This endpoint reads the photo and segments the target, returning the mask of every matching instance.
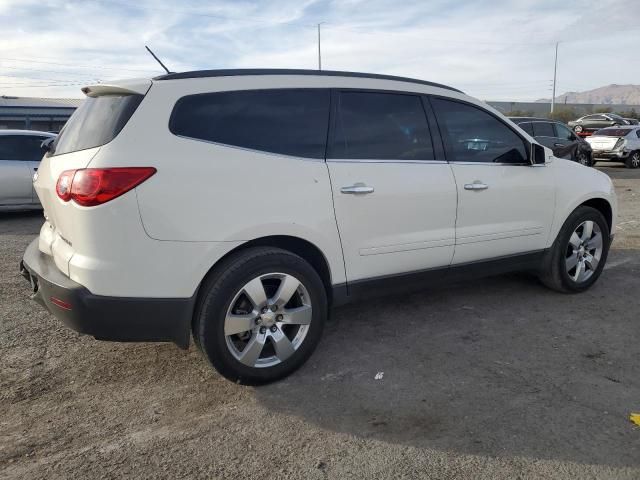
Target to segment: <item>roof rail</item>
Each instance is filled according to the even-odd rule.
[[[290,69],[220,69],[218,70],[203,70],[174,73],[154,77],[153,80],[160,81],[167,80],[231,76],[264,75],[299,75],[322,76],[331,76],[350,77],[397,81],[431,86],[450,90],[463,93],[461,90],[442,84],[416,79],[390,75],[324,70]]]

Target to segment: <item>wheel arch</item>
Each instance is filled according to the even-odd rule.
[[[608,200],[601,198],[592,198],[585,201],[577,206],[586,206],[591,207],[599,211],[605,217],[609,230],[610,235],[614,226],[612,224],[613,220],[613,212],[612,207]]]
[[[329,262],[322,250],[311,242],[296,236],[282,235],[272,235],[257,238],[247,241],[230,250],[213,264],[206,273],[198,286],[196,293],[196,306],[200,303],[201,287],[212,274],[231,256],[236,254],[241,251],[254,247],[269,247],[280,248],[295,254],[307,261],[319,275],[325,288],[330,305],[332,301],[332,274]]]

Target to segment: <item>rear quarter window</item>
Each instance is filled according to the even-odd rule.
[[[134,94],[132,95],[107,95],[95,97],[87,97],[83,103],[73,114],[61,131],[53,145],[54,155],[58,155],[101,146],[113,140],[123,128],[143,99],[143,95]]]
[[[328,89],[276,89],[272,90],[249,90],[196,94],[183,97],[176,103],[170,119],[169,128],[172,133],[179,136],[272,153],[301,157],[324,159],[325,154],[329,115],[330,95]]]

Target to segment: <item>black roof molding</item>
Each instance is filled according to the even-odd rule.
[[[221,69],[217,70],[201,70],[166,74],[152,78],[156,81],[182,79],[233,76],[262,75],[298,75],[321,76],[331,76],[350,77],[397,81],[432,86],[462,93],[462,91],[452,87],[433,82],[409,78],[389,75],[339,71],[321,70],[291,69]]]

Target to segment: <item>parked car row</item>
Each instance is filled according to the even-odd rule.
[[[18,130],[0,130],[0,211],[36,209],[41,208],[40,202],[34,189],[32,179],[38,169],[40,161],[47,148],[42,143],[57,138],[55,134],[40,131]]]
[[[597,131],[585,140],[591,145],[593,153],[593,157],[598,160],[604,160],[624,162],[628,168],[636,168],[640,167],[640,125],[627,125],[602,129]]]
[[[554,156],[572,160],[587,166],[591,166],[593,162],[592,155],[592,148],[586,141],[577,135],[561,122],[542,118],[528,117],[510,117],[511,120],[518,125],[541,144],[553,150]]]
[[[614,113],[602,113],[598,114],[592,114],[581,117],[576,120],[568,122],[568,126],[575,132],[584,136],[591,134],[600,129],[614,126],[635,125],[639,123],[637,119],[625,118]]]

